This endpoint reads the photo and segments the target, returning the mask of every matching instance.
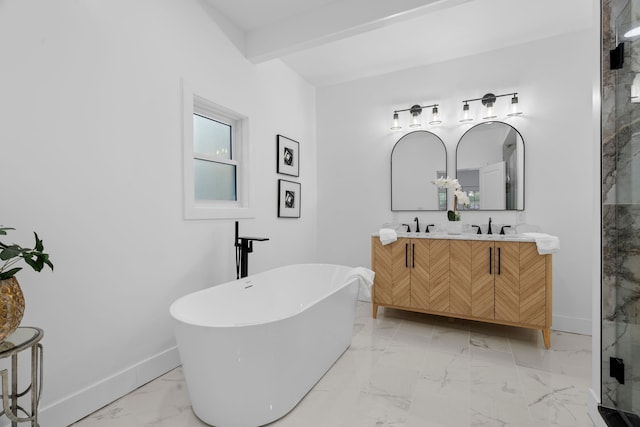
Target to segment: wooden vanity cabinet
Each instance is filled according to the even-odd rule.
[[[470,246],[471,258],[471,297],[472,313],[473,317],[487,318],[512,322],[519,322],[519,250],[520,242],[467,241],[466,241]]]
[[[449,305],[449,241],[445,240],[417,239],[400,239],[388,245],[382,245],[378,238],[372,238],[372,264],[376,273],[374,291],[374,317],[376,317],[377,305],[406,308],[425,309],[447,312]]]
[[[383,246],[377,237],[372,237],[372,268],[376,273],[373,290],[373,318],[377,316],[378,305],[415,311],[538,329],[542,330],[545,346],[550,348],[551,306],[551,277],[552,255],[539,255],[535,242],[513,242],[480,240],[414,239],[402,238],[391,244]]]
[[[375,299],[381,305],[406,307],[410,307],[410,293],[411,271],[408,267],[409,265],[409,246],[412,239],[400,239],[388,245],[382,245],[379,239],[373,237],[372,242],[372,264],[377,266],[375,281]]]

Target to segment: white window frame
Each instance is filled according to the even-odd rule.
[[[253,214],[249,206],[249,152],[248,117],[211,101],[209,96],[200,91],[195,92],[189,84],[183,81],[183,181],[184,203],[184,218],[189,220],[194,219],[234,219],[253,218]],[[228,124],[232,127],[232,160],[223,162],[236,165],[236,201],[204,201],[195,199],[194,170],[194,159],[203,157],[194,152],[193,131],[194,113]]]

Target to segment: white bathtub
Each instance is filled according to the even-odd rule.
[[[353,268],[335,265],[307,264],[282,267],[216,286],[184,296],[171,304],[170,313],[174,319],[176,337],[188,391],[194,412],[203,421],[217,427],[255,427],[269,423],[287,414],[305,395],[350,345],[359,285],[361,278]]]

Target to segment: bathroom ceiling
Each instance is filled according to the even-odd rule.
[[[572,32],[589,29],[593,26],[593,2],[587,0],[320,0],[200,0],[207,5],[209,14],[250,61],[258,63],[278,57],[312,84],[322,86],[448,60]]]

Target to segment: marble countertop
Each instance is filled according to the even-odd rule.
[[[507,234],[503,235],[497,234],[477,234],[473,233],[451,234],[444,232],[431,232],[427,233],[423,232],[398,232],[397,234],[398,238],[413,238],[436,239],[463,240],[477,240],[481,241],[485,240],[492,241],[532,242],[536,242],[533,237],[522,234]],[[372,233],[372,237],[379,237],[379,232]]]

